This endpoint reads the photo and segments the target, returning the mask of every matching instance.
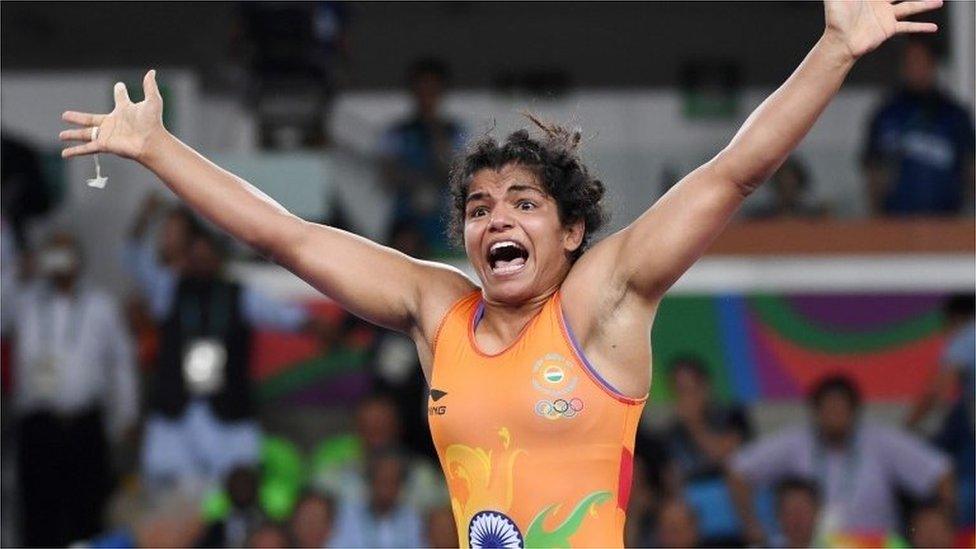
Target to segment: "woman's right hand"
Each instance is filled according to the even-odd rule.
[[[148,149],[153,138],[166,132],[162,122],[163,101],[155,80],[155,70],[150,70],[145,76],[143,81],[145,100],[134,104],[130,99],[124,84],[120,82],[115,84],[114,93],[115,107],[110,114],[97,114],[67,111],[62,116],[63,120],[83,128],[62,131],[59,136],[62,141],[80,141],[84,144],[69,147],[62,150],[62,157],[66,158],[104,152],[140,161]],[[98,128],[93,138],[93,128]]]

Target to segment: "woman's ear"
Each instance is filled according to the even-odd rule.
[[[564,249],[570,253],[575,252],[581,246],[585,232],[585,221],[581,219],[575,222],[566,229],[564,236]]]

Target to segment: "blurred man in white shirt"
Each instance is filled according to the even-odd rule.
[[[109,437],[117,438],[133,426],[138,414],[138,394],[131,340],[114,301],[108,294],[80,283],[81,251],[75,239],[64,232],[51,237],[36,256],[37,279],[22,282],[15,277],[5,277],[2,302],[4,327],[13,332],[14,404],[18,420],[17,451],[19,485],[22,498],[22,543],[28,546],[63,546],[100,531],[102,509],[111,488]]]

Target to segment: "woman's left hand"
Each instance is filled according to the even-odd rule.
[[[836,38],[840,44],[844,45],[855,59],[873,50],[893,35],[905,33],[930,33],[935,32],[939,29],[935,23],[906,21],[907,17],[937,8],[943,4],[942,0],[908,0],[895,3],[890,0],[825,0],[826,34]]]

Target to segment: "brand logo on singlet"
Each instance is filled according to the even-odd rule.
[[[430,406],[428,409],[429,416],[441,415],[445,415],[447,410],[447,406]]]
[[[448,407],[444,405],[433,405],[428,407],[428,416],[438,416],[445,415]],[[444,391],[432,388],[430,391],[430,397],[433,402],[436,402],[447,395],[448,393]]]

